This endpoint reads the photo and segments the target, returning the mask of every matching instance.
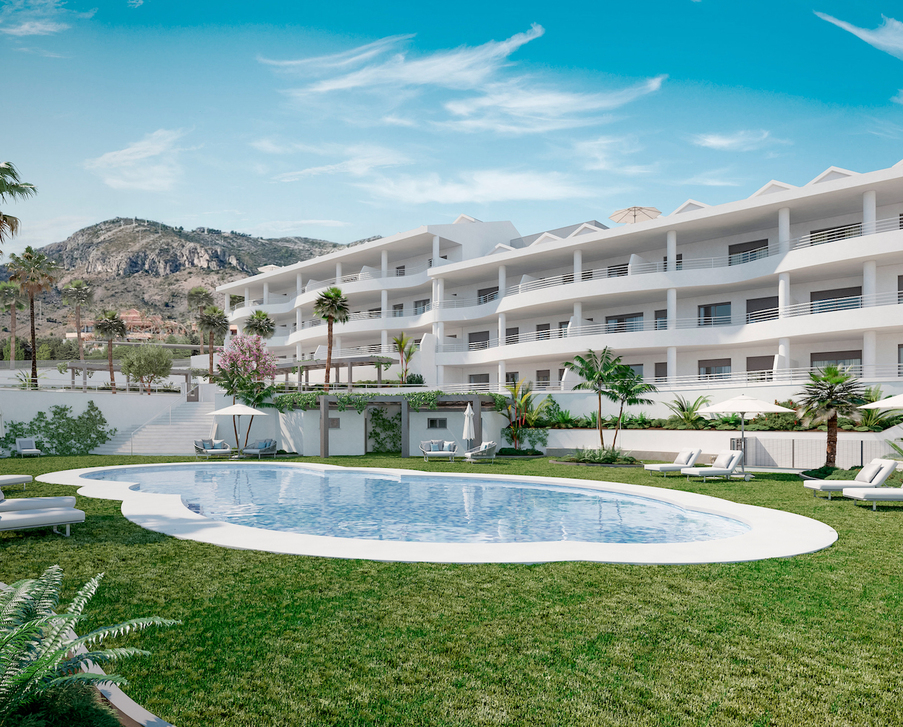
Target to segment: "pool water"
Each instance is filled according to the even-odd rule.
[[[462,477],[416,473],[399,475],[354,469],[326,470],[273,464],[233,465],[226,463],[202,463],[154,467],[112,468],[83,475],[88,479],[136,482],[135,488],[145,492],[180,495],[187,507],[213,520],[271,530],[345,538],[416,542],[489,543],[577,541],[604,543],[680,543],[722,539],[744,534],[751,528],[737,520],[683,508],[650,498],[572,487],[518,482],[506,479]]]

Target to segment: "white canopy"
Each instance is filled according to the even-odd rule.
[[[262,411],[242,404],[235,404],[228,407],[211,412],[206,415],[210,416],[265,416],[269,415]]]
[[[737,413],[741,414],[764,413],[791,413],[795,410],[762,400],[743,394],[741,394],[731,399],[715,404],[698,409],[700,413]]]
[[[860,406],[859,409],[903,409],[903,394],[900,395],[892,396],[879,401]]]

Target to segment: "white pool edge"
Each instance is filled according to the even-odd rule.
[[[751,528],[746,534],[724,539],[689,543],[635,544],[567,542],[499,543],[428,543],[340,538],[273,531],[211,520],[186,508],[179,495],[149,493],[130,489],[134,482],[85,479],[84,474],[111,469],[136,469],[149,467],[184,466],[185,462],[169,464],[117,465],[61,471],[35,477],[39,482],[80,487],[77,494],[89,497],[122,501],[121,512],[128,520],[151,531],[223,547],[308,556],[402,562],[465,563],[535,563],[573,561],[658,565],[729,563],[799,555],[827,548],[837,540],[838,532],[824,523],[793,513],[736,503],[705,495],[655,487],[564,478],[497,475],[483,473],[422,473],[464,479],[492,479],[613,492],[650,498],[691,510],[719,515],[741,521]],[[355,467],[285,462],[278,466],[323,470],[351,470],[398,475],[417,476],[418,470]],[[215,466],[256,466],[258,462],[209,463]]]

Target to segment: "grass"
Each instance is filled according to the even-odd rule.
[[[129,695],[178,727],[290,725],[893,725],[903,724],[901,613],[903,606],[903,507],[886,505],[875,512],[851,501],[814,499],[792,474],[759,475],[751,482],[688,482],[679,476],[666,479],[637,470],[561,467],[542,459],[485,464],[480,471],[621,481],[673,487],[794,512],[826,522],[839,532],[839,542],[823,552],[793,558],[727,565],[645,566],[563,563],[530,566],[399,564],[312,558],[223,549],[149,533],[122,518],[118,502],[79,498],[88,520],[67,539],[36,531],[0,534],[0,581],[32,577],[54,562],[64,566],[69,593],[98,571],[107,574],[90,610],[96,627],[147,614],[183,619],[182,627],[143,633],[127,642],[151,649],[154,655],[122,663],[118,670],[130,679]],[[39,473],[84,466],[160,461],[143,457],[48,458],[0,462],[0,473]],[[446,471],[474,471],[467,465],[370,456],[326,460],[331,463]],[[72,488],[35,484],[26,495],[70,494]]]

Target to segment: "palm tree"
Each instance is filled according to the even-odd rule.
[[[7,267],[10,273],[10,280],[18,285],[21,292],[28,296],[30,316],[30,327],[32,354],[32,369],[31,374],[32,386],[36,388],[38,384],[37,371],[37,352],[35,322],[35,296],[40,293],[51,289],[58,277],[58,265],[44,254],[36,251],[29,245],[21,255],[11,254]]]
[[[806,425],[827,423],[826,459],[825,467],[836,467],[838,419],[840,415],[859,420],[861,413],[857,407],[866,402],[866,392],[862,384],[849,372],[849,368],[841,368],[831,365],[810,374],[810,382],[804,386],[798,401],[798,410]]]
[[[350,312],[347,298],[338,287],[332,286],[320,293],[315,301],[313,310],[314,314],[327,321],[327,356],[325,374],[325,390],[329,389],[333,339],[333,326],[335,322],[343,323],[348,320]]]
[[[33,185],[21,181],[17,170],[11,162],[0,162],[0,202],[5,203],[12,200],[24,198],[36,194],[36,189]],[[16,235],[20,224],[19,219],[11,215],[7,215],[0,211],[0,243]]]
[[[393,344],[396,352],[400,357],[401,373],[398,375],[402,383],[405,383],[408,375],[408,367],[413,357],[415,350],[414,339],[403,332],[398,336],[393,338]]]
[[[74,306],[75,310],[75,323],[80,361],[84,362],[85,358],[82,334],[81,315],[82,307],[91,305],[94,300],[94,288],[81,280],[74,280],[62,288],[63,300],[65,304]]]
[[[631,367],[623,365],[618,368],[618,374],[611,386],[611,390],[620,406],[616,427],[612,444],[612,448],[616,448],[616,440],[621,427],[624,407],[633,405],[646,404],[652,404],[653,400],[644,395],[656,392],[657,388],[652,384],[644,382],[642,377],[635,372]]]
[[[586,356],[575,356],[574,362],[564,362],[564,369],[577,373],[583,380],[574,389],[590,390],[596,393],[598,406],[597,423],[600,439],[600,448],[605,449],[603,432],[602,403],[603,396],[612,401],[616,400],[611,388],[618,368],[621,363],[620,357],[615,357],[612,349],[606,347],[601,351],[597,353],[590,349]]]
[[[4,310],[8,309],[10,314],[10,356],[9,369],[15,368],[16,356],[16,311],[25,309],[24,299],[17,284],[10,282],[0,283],[0,307]]]
[[[215,305],[215,300],[213,294],[206,288],[202,286],[196,286],[189,290],[187,296],[187,300],[188,308],[197,308],[197,318],[200,318],[205,308]],[[200,335],[200,354],[204,354],[204,344],[203,335]]]
[[[274,335],[275,329],[275,323],[265,311],[257,310],[247,319],[244,325],[244,332],[249,335],[255,335],[265,339],[269,339]]]
[[[213,376],[214,356],[214,350],[215,336],[220,335],[225,336],[230,331],[228,318],[222,308],[210,305],[206,307],[198,319],[198,326],[201,332],[209,335],[209,375]]]
[[[116,395],[115,377],[113,365],[113,341],[117,338],[124,338],[127,334],[127,330],[125,322],[120,318],[119,313],[113,310],[105,310],[100,317],[95,320],[94,331],[96,336],[106,340],[107,344],[109,370],[112,393]]]
[[[710,396],[705,395],[697,397],[695,401],[691,402],[679,394],[673,402],[665,404],[673,413],[682,424],[689,428],[696,429],[701,429],[706,419],[699,413],[699,409],[711,402]]]

